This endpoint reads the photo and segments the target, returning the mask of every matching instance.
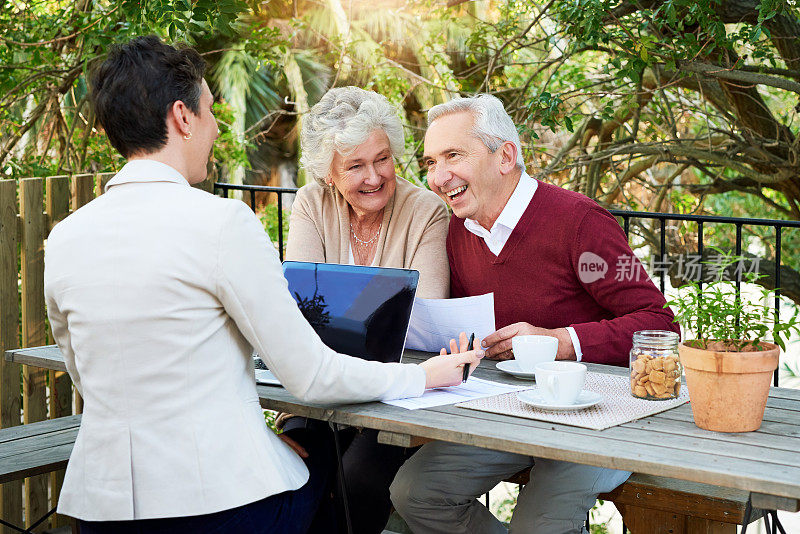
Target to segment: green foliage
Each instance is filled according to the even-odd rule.
[[[208,35],[233,36],[238,26],[237,20],[249,7],[243,0],[180,0],[176,1],[154,0],[111,2],[89,2],[85,0],[38,2],[22,0],[0,0],[0,42],[0,125],[0,175],[15,178],[34,175],[109,171],[118,168],[121,160],[108,144],[94,117],[87,100],[86,76],[91,65],[101,60],[111,45],[124,42],[136,36],[154,33],[171,42],[182,41],[194,43]]]
[[[278,428],[277,430],[276,424],[277,412],[270,410],[264,410],[263,412],[266,424],[273,432],[278,433]]]
[[[9,177],[114,170],[122,163],[92,117],[86,99],[86,71],[112,44],[149,32],[194,45],[210,63],[208,80],[218,101],[221,134],[214,155],[222,179],[263,176],[272,166],[297,163],[301,118],[330,86],[356,85],[380,92],[396,105],[406,129],[404,153],[398,159],[398,174],[416,183],[426,183],[419,165],[427,109],[456,95],[490,91],[500,97],[519,128],[525,155],[547,171],[547,180],[581,192],[608,206],[692,213],[721,213],[771,218],[800,218],[800,188],[791,183],[799,174],[796,138],[800,131],[796,92],[765,82],[735,81],[728,85],[716,74],[760,75],[778,82],[797,80],[792,36],[779,33],[799,20],[796,3],[776,0],[663,0],[644,4],[630,0],[576,0],[445,3],[429,0],[375,4],[366,0],[313,2],[218,0],[154,0],[113,2],[0,0],[0,103],[0,173]],[[770,229],[745,228],[745,238],[759,255],[775,254]],[[783,263],[800,270],[800,232],[785,231]],[[706,240],[730,248],[733,231],[724,225],[706,225]],[[684,225],[671,247],[695,247],[694,230]],[[715,66],[709,76],[685,69],[698,64]],[[734,103],[731,92],[746,91]],[[690,154],[672,152],[675,148],[692,149]],[[769,126],[759,132],[755,122]]]
[[[250,169],[250,164],[247,154],[247,150],[250,145],[245,142],[232,130],[231,126],[234,120],[233,111],[230,105],[225,102],[218,102],[213,104],[213,109],[218,125],[220,133],[218,138],[214,145],[213,152],[213,156],[215,160],[230,166],[243,166]]]
[[[707,348],[712,341],[723,341],[736,351],[747,350],[752,347],[759,350],[761,341],[768,338],[785,351],[789,336],[800,333],[800,323],[796,307],[788,318],[777,318],[771,306],[776,292],[761,288],[760,302],[752,302],[743,298],[736,292],[735,285],[725,277],[731,273],[746,283],[755,284],[761,276],[753,272],[742,272],[747,259],[716,249],[721,254],[715,262],[702,262],[715,272],[713,280],[701,286],[698,281],[691,281],[678,289],[678,296],[666,303],[675,311],[675,321],[690,330],[697,338],[691,343],[700,348]]]
[[[519,494],[519,486],[504,484],[499,489],[495,488],[494,492],[502,491],[503,493],[500,499],[494,502],[491,511],[502,523],[509,523],[517,503],[517,499]]]
[[[267,204],[262,211],[258,212],[259,217],[276,249],[278,245],[278,224],[279,218],[278,209],[276,204]],[[285,209],[282,215],[283,227],[284,253],[288,235],[290,211]]]
[[[602,522],[598,520],[600,506],[605,502],[601,500],[597,500],[595,504],[590,511],[590,524],[589,526],[590,534],[610,534],[608,522]]]
[[[569,132],[573,132],[573,124],[571,118],[566,116],[559,120],[559,116],[562,112],[561,106],[563,102],[558,95],[553,95],[545,91],[536,98],[529,100],[527,104],[527,122],[536,122],[547,127],[555,133],[557,129],[562,124]],[[538,135],[532,131],[531,135],[538,140]]]
[[[780,366],[780,383],[782,387],[800,389],[800,360],[796,359],[786,359]]]
[[[180,40],[189,40],[190,35],[211,32],[229,36],[235,35],[234,24],[240,15],[249,7],[243,0],[179,0],[175,1],[159,0],[143,1],[125,0],[118,4],[123,17],[134,35],[150,32],[157,28],[160,34],[173,41]]]
[[[766,203],[764,199],[758,196],[746,194],[738,191],[732,191],[723,194],[711,196],[703,200],[703,205],[706,211],[734,217],[752,217],[778,220],[787,218],[787,214]],[[769,259],[776,258],[776,231],[774,227],[766,226],[743,225],[742,230],[742,250],[746,253]],[[797,271],[800,267],[800,257],[797,253],[800,248],[800,229],[783,228],[781,234],[781,265]],[[730,224],[713,224],[704,226],[704,238],[707,243],[713,243],[719,248],[725,250],[734,250],[736,241],[736,227]],[[781,195],[764,189],[763,196],[772,202],[780,199]],[[696,234],[696,225],[691,225],[691,233]],[[684,230],[690,230],[687,226]]]

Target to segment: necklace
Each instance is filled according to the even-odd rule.
[[[367,240],[363,240],[358,237],[353,227],[352,222],[350,225],[351,233],[357,244],[364,246],[369,246],[376,242],[379,236],[380,232],[380,227],[375,235],[371,238]]]

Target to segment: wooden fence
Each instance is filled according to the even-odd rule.
[[[38,346],[54,342],[47,323],[44,296],[44,248],[48,234],[56,223],[100,194],[104,185],[114,174],[86,174],[15,180],[0,180],[0,355],[7,349]],[[0,426],[4,428],[82,412],[82,401],[76,393],[67,374],[7,362],[0,356]],[[56,505],[65,472],[59,471],[4,484],[0,488],[0,513],[5,520],[19,526],[25,518],[26,526]],[[55,516],[36,531],[67,524],[65,517]],[[0,527],[0,532],[11,534],[11,530]]]

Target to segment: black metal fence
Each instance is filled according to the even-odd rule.
[[[733,225],[735,229],[735,256],[742,255],[742,227],[765,227],[774,229],[775,241],[775,256],[774,279],[775,286],[774,309],[775,317],[779,318],[781,273],[782,233],[785,228],[800,228],[800,221],[791,221],[764,219],[644,212],[620,210],[609,210],[613,215],[622,219],[622,225],[626,235],[630,236],[631,220],[654,220],[658,222],[658,236],[660,245],[657,256],[661,264],[667,260],[667,223],[683,221],[697,224],[698,255],[702,257],[706,246],[704,240],[704,229],[711,224],[720,224]],[[222,183],[214,183],[214,190],[227,198],[231,190],[243,191],[252,209],[256,210],[256,193],[277,193],[278,221],[278,249],[282,261],[284,238],[283,231],[283,194],[295,194],[298,188],[289,188],[269,186],[237,185]],[[667,272],[661,268],[658,273],[662,294],[665,290]],[[741,281],[738,277],[735,282],[737,295],[739,295]],[[778,385],[779,371],[775,370],[774,385]]]

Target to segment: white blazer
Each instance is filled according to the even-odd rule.
[[[52,332],[66,360],[68,371],[85,402],[81,427],[67,469],[57,512],[85,520],[123,520],[198,515],[233,508],[304,485],[309,475],[301,459],[266,428],[254,381],[251,347],[255,348],[289,392],[306,402],[328,403],[420,396],[425,386],[425,372],[417,365],[376,363],[338,354],[326,347],[300,313],[287,288],[277,253],[253,212],[241,201],[224,199],[190,187],[178,171],[160,162],[137,160],[128,163],[107,185],[107,192],[58,224],[49,235],[45,257],[45,292]]]

